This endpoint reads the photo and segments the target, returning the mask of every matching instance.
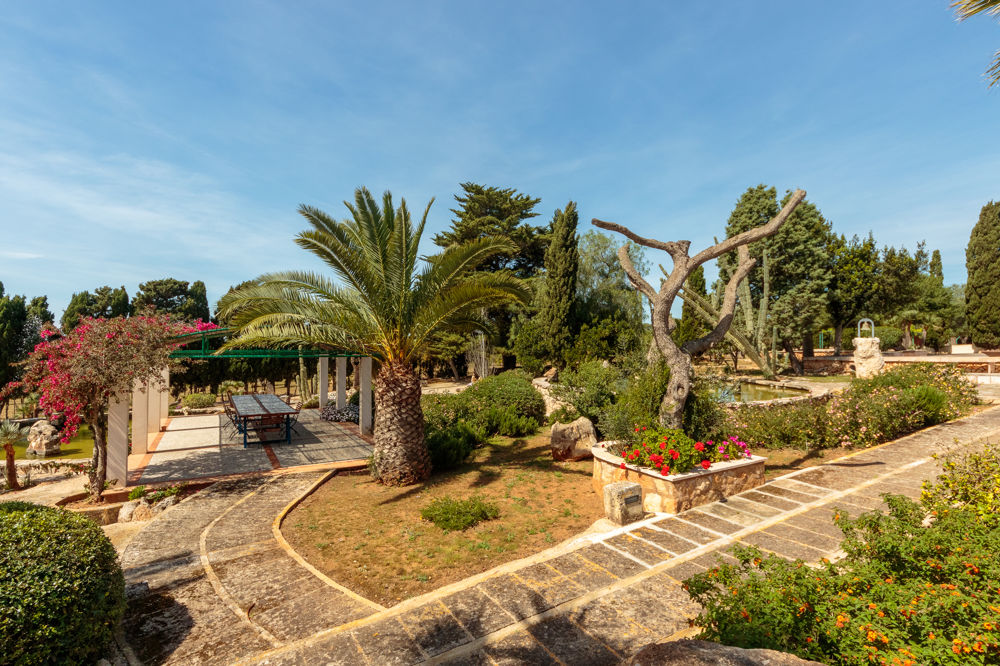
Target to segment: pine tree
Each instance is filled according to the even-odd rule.
[[[1000,347],[1000,202],[991,202],[982,207],[979,219],[972,231],[966,253],[968,279],[965,290],[968,323],[972,342],[977,346],[991,349]]]
[[[573,306],[575,301],[578,265],[577,227],[578,215],[575,202],[570,201],[564,211],[556,210],[553,218],[551,239],[544,258],[546,272],[540,293],[538,319],[550,359],[562,366],[565,351],[570,346],[574,327]]]
[[[826,311],[831,268],[830,248],[831,226],[816,206],[803,200],[788,220],[774,236],[751,244],[749,248],[750,255],[758,260],[748,278],[754,303],[758,305],[763,289],[761,258],[765,246],[769,257],[770,290],[769,295],[769,317],[778,330],[778,343],[785,349],[796,372],[802,374],[803,366],[792,350],[801,343],[808,342],[811,348],[811,334]],[[759,185],[750,188],[742,195],[731,215],[726,230],[728,238],[767,222],[790,200],[790,192],[778,204],[776,188]],[[725,280],[731,275],[736,261],[735,253],[731,253],[720,264],[720,276]]]

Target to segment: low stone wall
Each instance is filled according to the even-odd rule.
[[[602,497],[605,484],[623,481],[634,481],[641,485],[643,509],[648,512],[678,513],[696,506],[713,502],[764,484],[764,457],[757,456],[744,460],[715,463],[707,470],[701,469],[682,474],[663,476],[657,471],[631,466],[621,467],[624,459],[610,453],[599,444],[592,449],[594,460],[592,484],[595,492]]]
[[[750,383],[782,389],[794,389],[803,390],[809,392],[803,395],[759,401],[743,402],[732,402],[722,403],[723,408],[732,411],[749,408],[760,408],[778,405],[784,405],[802,403],[825,403],[833,396],[833,392],[825,388],[821,388],[805,383],[756,379],[740,378],[739,382]]]

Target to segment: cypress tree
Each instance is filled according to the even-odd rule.
[[[551,240],[544,256],[545,276],[542,290],[539,295],[539,309],[538,320],[551,359],[562,365],[565,350],[570,346],[574,322],[573,307],[575,301],[578,264],[578,251],[576,231],[578,223],[578,215],[575,202],[570,201],[564,211],[556,210],[552,222]]]
[[[931,276],[937,278],[943,285],[943,267],[940,250],[933,250],[929,266],[929,273]]]
[[[966,262],[968,277],[965,291],[968,323],[972,342],[981,348],[1000,348],[1000,202],[991,202],[982,207],[979,219],[972,231],[966,253]]]

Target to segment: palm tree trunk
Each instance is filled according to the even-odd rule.
[[[15,452],[13,444],[4,444],[5,454],[5,469],[7,486],[9,490],[20,490],[21,488],[17,479],[15,459]]]
[[[431,472],[431,460],[424,438],[424,420],[420,402],[421,392],[420,380],[409,363],[383,364],[374,380],[375,421],[374,426],[374,465],[378,480],[387,486],[404,486],[420,482],[429,477]]]

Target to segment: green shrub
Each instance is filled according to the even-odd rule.
[[[456,500],[446,496],[434,500],[421,511],[421,517],[432,522],[445,531],[462,531],[481,522],[499,517],[500,512],[498,507],[477,496],[462,500]]]
[[[217,399],[217,395],[206,393],[192,393],[185,395],[182,399],[182,405],[189,408],[195,409],[206,408],[214,406]]]
[[[425,440],[431,456],[433,471],[438,472],[454,468],[464,463],[474,449],[485,440],[485,436],[465,423],[457,423],[442,429],[425,429]]]
[[[143,484],[134,488],[129,492],[128,497],[130,501],[139,499],[143,498],[147,493],[147,489]]]
[[[696,440],[720,439],[725,417],[725,411],[716,398],[717,387],[712,382],[698,381],[686,400],[683,416],[683,431]]]
[[[577,370],[565,370],[560,374],[558,383],[552,384],[551,389],[554,397],[572,406],[578,414],[586,417],[599,427],[601,416],[615,401],[621,377],[619,371],[610,365],[606,367],[603,361],[594,360],[582,363]]]
[[[481,379],[458,394],[437,394],[421,396],[421,406],[424,414],[425,428],[429,431],[442,431],[463,423],[483,437],[496,434],[515,437],[534,433],[545,420],[545,404],[541,394],[533,387],[525,372],[511,371]]]
[[[464,399],[461,394],[430,394],[421,396],[421,407],[424,415],[425,431],[442,430],[456,425],[464,415]]]
[[[875,331],[875,337],[878,337],[880,341],[880,349],[883,351],[901,348],[902,342],[902,330],[896,327],[892,327],[876,326]],[[856,329],[854,333],[856,336]]]
[[[982,451],[974,451],[961,456],[946,456],[942,463],[942,471],[934,483],[924,482],[921,503],[936,515],[941,515],[957,507],[973,512],[979,521],[996,526],[1000,523],[1000,443],[986,442]]]
[[[548,417],[549,423],[570,423],[580,417],[580,414],[571,406],[561,406],[553,411]]]
[[[179,494],[183,488],[183,484],[172,486],[158,490],[148,495],[148,499],[152,504],[168,497],[174,496]]]
[[[920,363],[897,366],[873,378],[853,381],[847,390],[833,398],[829,404],[829,441],[835,445],[865,447],[891,440],[927,425],[951,419],[966,413],[976,399],[976,388],[955,368],[942,365]]]
[[[791,448],[804,450],[822,448],[831,446],[829,435],[829,422],[826,405],[805,401],[790,404],[761,406],[753,405],[741,405],[726,414],[724,421],[724,431],[737,436],[755,449],[768,449]]]
[[[91,664],[96,662],[109,642],[125,608],[124,579],[114,547],[96,523],[72,512],[23,502],[0,502],[0,612],[1,662],[8,664]]]
[[[685,582],[690,594],[704,608],[694,623],[703,629],[702,638],[740,647],[776,649],[825,663],[996,664],[1000,651],[1000,530],[994,514],[985,522],[968,506],[953,508],[925,523],[927,508],[904,497],[885,495],[890,514],[868,513],[853,521],[841,515],[836,520],[845,533],[843,560],[816,568],[770,555],[765,558],[757,548],[734,548],[739,565],[722,564]]]
[[[525,374],[512,371],[483,378],[460,393],[461,418],[474,428],[489,434],[498,434],[508,436],[520,436],[533,433],[545,420],[545,405],[543,397],[533,386]]]
[[[319,407],[319,396],[312,396],[306,400],[302,403],[301,408],[307,409]]]
[[[636,425],[650,425],[658,423],[658,414],[661,401],[666,392],[669,379],[669,367],[662,361],[651,365],[626,383],[624,390],[619,394],[615,403],[608,408],[599,421],[602,438],[636,444],[637,439],[635,431]]]

